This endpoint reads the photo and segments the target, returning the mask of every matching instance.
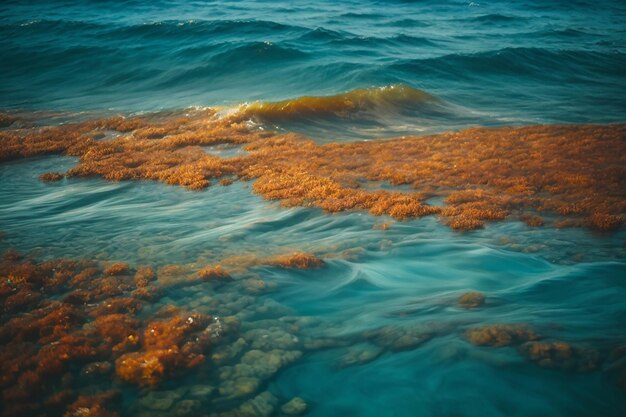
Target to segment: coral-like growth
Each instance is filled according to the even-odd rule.
[[[499,347],[519,344],[524,342],[537,340],[538,336],[533,330],[524,325],[510,324],[496,324],[492,325],[488,325],[468,330],[466,334],[467,339],[472,343],[479,346],[492,346]]]
[[[284,268],[305,269],[314,269],[323,267],[326,264],[323,260],[314,255],[301,252],[297,252],[292,254],[280,256],[270,259],[266,262],[267,264]]]

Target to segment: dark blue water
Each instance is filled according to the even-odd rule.
[[[220,289],[202,285],[171,292],[157,304],[175,304],[190,310],[239,318],[244,351],[225,364],[212,364],[159,388],[156,395],[197,402],[202,410],[177,414],[179,402],[166,411],[151,409],[152,394],[115,381],[109,382],[124,392],[123,416],[201,416],[255,402],[236,416],[282,416],[280,406],[296,395],[306,400],[309,416],[626,416],[626,397],[607,371],[610,350],[626,343],[626,231],[604,234],[578,229],[530,228],[515,220],[488,224],[485,229],[460,235],[430,217],[404,222],[357,213],[328,214],[312,208],[282,208],[253,194],[246,182],[194,192],[153,182],[110,183],[99,179],[68,178],[56,183],[42,183],[37,176],[47,171],[65,171],[77,163],[73,158],[53,156],[0,164],[0,250],[15,248],[42,258],[64,257],[115,260],[159,266],[172,263],[203,265],[299,251],[313,252],[326,260],[326,267],[308,272],[259,266],[235,276],[234,282]],[[128,113],[199,106],[231,107],[246,102],[290,99],[306,95],[333,95],[357,89],[403,84],[430,94],[427,105],[350,121],[324,117],[278,125],[313,134],[317,139],[332,140],[335,134],[354,140],[400,133],[439,131],[467,126],[564,122],[622,122],[626,120],[626,3],[618,1],[528,1],[501,2],[423,1],[292,1],[2,2],[0,10],[0,109],[53,111],[54,121],[112,112]],[[599,352],[600,365],[588,373],[542,367],[524,358],[515,347],[480,347],[467,342],[466,330],[491,323],[522,323],[533,327],[545,341],[561,340]],[[278,350],[285,358],[295,352],[302,357],[272,374],[263,374],[263,360],[253,370],[237,368],[246,352],[259,345],[263,351]],[[219,388],[238,386],[237,372],[251,372],[262,381],[258,391],[225,401]],[[487,296],[484,307],[470,310],[458,307],[458,296],[473,289]],[[429,335],[425,341],[406,350],[389,347],[402,336]],[[249,283],[261,278],[271,290],[258,293]],[[386,337],[369,339],[359,335],[387,328]],[[192,393],[209,385],[216,389],[202,398]],[[389,231],[377,226],[388,221]]]
[[[600,122],[623,121],[626,117],[626,3],[619,1],[557,1],[551,0],[494,2],[442,1],[327,1],[307,2],[277,1],[160,1],[146,2],[129,1],[32,1],[28,2],[4,1],[0,7],[0,62],[0,108],[143,111],[166,108],[231,104],[255,100],[276,100],[308,95],[329,95],[358,88],[402,83],[418,88],[465,109],[474,123]]]

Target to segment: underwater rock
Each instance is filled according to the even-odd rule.
[[[283,368],[297,360],[302,356],[302,352],[298,351],[288,351],[275,349],[267,352],[255,349],[247,352],[242,356],[239,363],[233,366],[225,366],[220,368],[218,373],[219,377],[222,382],[219,388],[220,395],[229,398],[235,398],[244,397],[256,392],[262,382],[272,377]]]
[[[527,342],[520,346],[520,351],[523,356],[532,361],[545,368],[553,368],[562,370],[582,372],[590,372],[594,370],[599,366],[600,360],[599,353],[592,349],[575,347],[563,341],[545,342],[535,342]]]
[[[458,303],[460,307],[468,309],[477,308],[483,305],[485,300],[485,295],[479,292],[472,291],[463,294],[458,298]]]
[[[269,283],[266,281],[259,278],[250,278],[245,280],[243,284],[246,290],[247,291],[252,294],[259,294],[268,292],[273,290],[277,287],[275,283]]]
[[[277,398],[268,391],[266,391],[245,402],[237,408],[229,411],[217,414],[212,414],[211,417],[268,417],[273,416],[278,402]]]
[[[240,416],[245,417],[268,417],[273,414],[278,401],[270,392],[266,391],[241,405],[238,411]]]
[[[342,368],[350,366],[366,364],[375,360],[385,352],[381,347],[370,345],[358,345],[356,346],[351,346],[346,353],[342,355],[336,363],[338,367]]]
[[[304,349],[312,351],[326,349],[330,349],[338,347],[342,347],[350,344],[351,342],[343,338],[323,337],[313,337],[304,339],[303,344]]]
[[[267,351],[274,349],[292,350],[297,348],[299,344],[299,340],[297,336],[288,332],[281,328],[277,327],[271,327],[267,328],[254,329],[246,332],[242,335],[249,343],[252,349],[258,349]]]
[[[240,363],[232,367],[227,367],[221,368],[220,379],[225,380],[235,377],[255,377],[261,379],[266,379],[273,376],[281,369],[297,360],[302,356],[302,352],[298,351],[289,351],[276,349],[266,352],[254,349],[247,352],[242,356]]]
[[[473,344],[480,346],[492,346],[497,347],[508,346],[530,341],[535,341],[540,337],[531,329],[525,325],[513,324],[492,324],[471,329],[466,332],[467,339]]]
[[[298,397],[294,397],[288,402],[284,404],[281,408],[282,412],[287,415],[300,415],[306,412],[308,408],[307,404],[302,398]]]
[[[138,401],[139,405],[146,409],[154,410],[159,411],[165,411],[170,409],[174,404],[177,401],[182,397],[181,393],[175,390],[164,390],[160,391],[149,391],[146,395],[141,397]]]
[[[251,395],[257,391],[261,383],[261,382],[258,378],[245,376],[243,377],[237,377],[233,379],[228,379],[222,382],[219,387],[219,394],[224,397],[229,399],[245,397]]]
[[[623,345],[616,348],[612,351],[609,357],[608,365],[606,369],[606,372],[610,380],[620,389],[626,394],[626,345]]]
[[[214,350],[211,357],[214,363],[221,365],[229,362],[239,356],[239,355],[248,345],[244,338],[238,338],[234,343],[226,344],[220,346],[215,349]]]
[[[188,396],[203,399],[211,396],[215,392],[216,388],[211,385],[207,385],[197,384],[199,385],[194,385],[189,388]]]
[[[285,306],[270,298],[267,298],[260,303],[258,302],[252,304],[253,309],[253,316],[260,317],[282,317],[291,314],[292,310]]]
[[[419,328],[395,326],[386,326],[372,331],[367,331],[362,334],[363,339],[370,341],[384,349],[388,349],[392,351],[402,351],[415,349],[432,338],[433,333],[425,329]]]
[[[184,417],[197,416],[199,412],[202,407],[202,403],[200,401],[191,399],[186,399],[177,402],[173,410],[173,417]]]

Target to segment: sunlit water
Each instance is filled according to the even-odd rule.
[[[600,236],[584,230],[531,229],[521,223],[492,223],[485,230],[463,234],[452,232],[433,218],[398,223],[360,213],[328,215],[313,209],[283,209],[252,194],[247,185],[215,186],[204,192],[192,192],[155,183],[109,183],[95,179],[70,179],[48,185],[37,180],[39,173],[72,167],[73,158],[47,157],[2,165],[0,169],[0,222],[7,237],[1,245],[31,252],[43,258],[61,256],[102,258],[157,265],[203,261],[212,262],[232,256],[249,254],[266,255],[302,250],[322,255],[328,262],[321,270],[299,271],[259,266],[239,278],[257,274],[274,289],[259,296],[241,293],[240,283],[216,292],[209,284],[170,292],[160,304],[171,303],[219,314],[237,313],[250,326],[267,327],[261,319],[300,316],[310,317],[325,323],[302,332],[300,338],[346,337],[345,345],[311,352],[269,381],[268,389],[284,400],[297,395],[309,401],[311,416],[442,415],[620,415],[626,410],[623,396],[601,371],[580,374],[541,368],[521,357],[514,348],[475,347],[465,340],[464,330],[485,323],[527,323],[546,337],[606,349],[626,340],[626,303],[624,232]],[[372,362],[346,367],[339,366],[346,354],[355,349],[377,349],[353,336],[383,326],[424,329],[432,337],[416,348],[398,352],[378,352]],[[456,298],[467,290],[479,290],[487,295],[485,307],[475,310],[459,309]],[[207,382],[207,378],[193,375],[169,387],[177,389]],[[235,292],[239,306],[220,306],[220,298],[229,299]],[[384,220],[392,223],[388,231],[373,228]],[[129,390],[129,405],[136,394]]]
[[[65,179],[57,183],[42,183],[37,176],[48,171],[65,171],[77,163],[73,158],[53,156],[0,164],[0,250],[14,248],[42,259],[62,257],[126,261],[135,265],[212,264],[236,256],[270,256],[297,251],[315,253],[326,261],[325,268],[304,271],[258,266],[237,275],[234,282],[218,288],[205,284],[171,291],[147,312],[169,303],[212,314],[237,315],[250,341],[265,340],[254,331],[278,338],[295,322],[301,327],[298,341],[269,343],[271,348],[298,349],[304,356],[265,380],[258,392],[269,390],[282,403],[297,395],[309,403],[309,416],[626,416],[626,396],[607,378],[605,361],[594,373],[578,373],[542,368],[522,357],[515,348],[474,347],[464,336],[466,329],[489,323],[523,323],[532,326],[547,340],[561,340],[597,349],[605,360],[610,349],[626,342],[626,231],[603,235],[580,229],[530,228],[518,221],[491,223],[483,230],[457,234],[431,217],[401,222],[357,212],[328,215],[316,209],[282,208],[251,193],[251,184],[215,185],[200,193],[149,182],[108,182],[98,179]],[[305,119],[266,126],[309,134],[320,141],[369,139],[408,133],[421,134],[476,125],[625,121],[626,117],[626,9],[620,1],[583,2],[539,1],[493,2],[438,1],[330,2],[133,2],[6,2],[0,4],[0,108],[71,112],[52,115],[54,122],[94,115],[211,106],[227,109],[245,102],[281,100],[306,95],[331,95],[357,88],[402,84],[430,93],[437,103],[366,117]],[[398,332],[417,330],[429,338],[407,350],[383,349],[357,335],[386,326]],[[219,385],[218,370],[209,366],[160,387],[188,399],[195,386]],[[473,289],[487,296],[485,306],[471,310],[458,307],[458,296]],[[114,382],[125,389],[124,416],[136,415],[137,400],[148,394]],[[363,363],[344,366],[353,353],[365,351],[372,357]],[[252,292],[245,280],[261,277],[268,291]],[[304,345],[326,339],[340,340],[334,346],[308,350]],[[242,150],[209,147],[205,151],[229,158]],[[209,414],[213,396],[191,415]],[[169,415],[152,409],[151,415]]]
[[[4,1],[0,6],[0,58],[4,64],[0,81],[0,108],[20,108],[52,110],[142,111],[193,106],[232,105],[256,100],[273,101],[308,95],[337,94],[357,88],[405,83],[440,98],[450,105],[456,118],[425,115],[419,123],[395,122],[396,126],[360,127],[361,135],[379,137],[405,131],[441,130],[472,124],[518,124],[556,122],[622,122],[626,116],[625,5],[620,1],[562,1],[558,0],[494,2],[442,1],[320,1],[312,3],[279,1],[203,2],[164,1],[81,2],[58,1]],[[351,134],[332,130],[334,137]],[[323,131],[312,129],[317,135],[326,136]]]

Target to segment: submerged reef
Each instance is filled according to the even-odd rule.
[[[222,267],[196,263],[154,267],[146,265],[136,267],[122,262],[57,259],[41,261],[14,251],[5,251],[0,261],[0,416],[72,416],[113,417],[123,415],[231,416],[269,416],[284,406],[284,412],[292,415],[304,413],[308,406],[301,398],[277,398],[267,390],[267,384],[282,370],[311,350],[298,335],[304,329],[325,327],[320,321],[290,315],[290,310],[271,300],[257,300],[248,294],[257,294],[260,279],[256,273],[232,274]],[[258,259],[241,270],[263,265],[291,268],[318,268],[325,264],[321,258],[301,251],[290,254]],[[184,383],[173,391],[170,387],[193,372],[199,383],[195,385]]]
[[[39,261],[14,251],[6,251],[0,262],[0,372],[0,416],[86,416],[113,417],[123,415],[152,416],[267,416],[282,412],[286,415],[300,415],[310,410],[310,403],[298,397],[281,398],[269,390],[272,381],[286,368],[306,355],[319,350],[336,350],[336,367],[361,366],[390,354],[418,349],[437,338],[458,335],[464,324],[456,322],[409,323],[368,328],[356,331],[311,317],[296,316],[287,308],[269,298],[255,297],[261,279],[254,266],[317,268],[325,264],[321,258],[301,252],[257,259],[247,265],[248,273],[231,273],[229,269],[200,263],[156,267],[88,260],[55,259]],[[485,349],[508,347],[514,349],[525,359],[542,367],[571,372],[593,372],[602,368],[615,385],[624,389],[624,347],[617,347],[611,352],[604,346],[599,349],[574,345],[564,341],[544,339],[527,324],[496,324],[471,327],[463,332],[468,341]],[[469,291],[457,300],[461,307],[474,308],[482,305],[484,294]]]
[[[329,212],[364,209],[373,215],[387,215],[399,220],[437,214],[443,223],[457,230],[471,230],[483,227],[486,221],[497,221],[509,218],[522,220],[530,226],[587,227],[601,231],[610,231],[622,227],[626,220],[626,125],[551,125],[520,127],[475,128],[429,136],[349,143],[316,144],[313,140],[291,133],[268,132],[249,120],[251,109],[243,110],[224,116],[212,109],[190,110],[183,114],[155,114],[134,118],[115,117],[54,126],[10,128],[0,131],[0,162],[45,154],[63,154],[79,157],[79,164],[65,173],[43,173],[42,180],[52,181],[67,177],[99,176],[108,180],[153,180],[194,190],[205,189],[214,180],[226,185],[235,181],[255,180],[252,190],[270,200],[279,200],[283,206],[317,207]],[[202,146],[219,145],[243,146],[245,153],[228,159],[207,153]],[[367,187],[371,182],[388,183],[393,189],[378,190]],[[444,200],[444,206],[429,205],[428,200],[435,197]],[[104,133],[118,132],[111,140],[99,140]],[[264,108],[253,111],[274,114],[276,109]],[[396,186],[409,186],[413,191],[395,191]]]

